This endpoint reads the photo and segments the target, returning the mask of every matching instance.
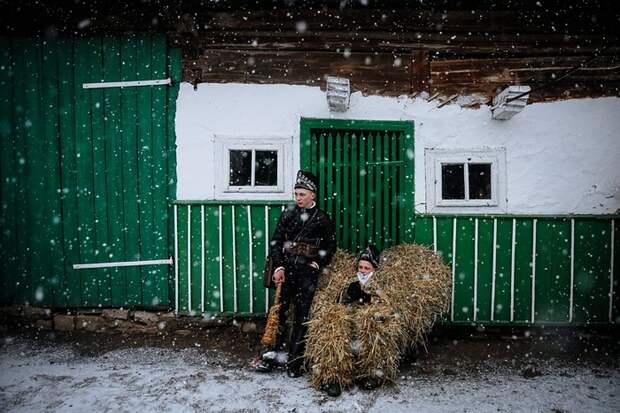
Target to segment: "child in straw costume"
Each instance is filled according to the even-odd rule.
[[[387,250],[379,257],[378,251],[372,247],[367,248],[357,259],[341,251],[337,252],[330,266],[331,276],[320,287],[315,297],[306,346],[306,358],[311,371],[313,385],[333,396],[339,396],[342,387],[349,387],[355,380],[363,389],[372,389],[396,377],[401,356],[411,346],[422,344],[436,317],[448,308],[451,289],[451,276],[449,268],[431,250],[415,245],[400,245]],[[352,278],[351,273],[354,268],[358,268],[358,274]]]

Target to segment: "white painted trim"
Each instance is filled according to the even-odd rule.
[[[91,263],[73,264],[72,268],[76,270],[89,269],[112,268],[117,267],[135,267],[157,265],[172,265],[173,261],[172,257],[167,259],[151,260],[127,261],[111,262],[95,263]]]
[[[437,223],[436,216],[433,216],[433,248],[435,253],[437,253]]]
[[[441,212],[474,214],[501,213],[506,212],[507,205],[506,198],[506,151],[504,147],[496,148],[447,149],[441,148],[425,148],[424,153],[425,158],[426,186],[426,212],[431,213]],[[492,200],[469,200],[467,196],[469,192],[467,184],[469,176],[465,175],[465,182],[466,200],[441,200],[441,164],[446,162],[453,163],[464,163],[465,174],[468,170],[468,163],[491,163],[491,170]]]
[[[214,174],[215,192],[215,200],[290,200],[293,192],[293,181],[290,177],[294,176],[292,167],[293,137],[288,135],[256,136],[214,135],[212,139],[216,160],[215,165],[217,170],[225,172]],[[255,160],[255,150],[269,150],[278,152],[277,158],[278,166],[277,185],[268,187],[244,186],[229,186],[230,150],[245,150],[252,151],[252,159]],[[252,160],[251,182],[254,181],[254,164]]]
[[[456,251],[456,246],[457,224],[457,219],[455,216],[453,219],[453,229],[452,252],[452,282],[451,305],[451,321],[454,321],[454,309],[455,287],[455,273]]]
[[[515,287],[514,289],[515,275],[515,260],[516,238],[516,220],[517,219],[513,218],[512,223],[512,233],[511,242],[512,246],[511,251],[511,279],[510,294],[511,292],[510,299],[510,321],[513,322],[514,320],[514,293]]]
[[[254,296],[253,289],[253,237],[252,228],[251,209],[250,205],[247,205],[248,231],[248,238],[249,260],[249,309],[250,313],[253,313],[253,300]]]
[[[224,302],[223,279],[223,244],[222,237],[223,239],[222,228],[222,207],[220,204],[218,207],[218,225],[219,247],[219,288],[220,308],[220,312],[224,312]]]
[[[201,205],[201,312],[204,313],[205,311],[205,248],[204,241],[205,235],[204,206],[205,205]]]
[[[531,293],[531,323],[535,323],[535,296],[536,276],[536,272],[537,238],[537,219],[534,219],[533,222],[532,239],[533,237],[532,256],[532,270]]]
[[[187,229],[187,275],[188,305],[188,313],[192,313],[191,289],[191,276],[192,278],[191,269],[191,265],[192,261],[191,254],[191,205],[187,205],[187,215],[188,213]]]
[[[84,83],[82,85],[83,89],[90,89],[113,88],[137,87],[148,86],[171,85],[171,78],[167,78],[165,79],[146,80],[130,81],[104,82],[100,82]]]
[[[569,322],[572,322],[573,316],[573,309],[574,287],[573,289],[574,283],[574,246],[575,248],[574,236],[575,228],[574,223],[574,219],[571,219],[571,250],[570,254],[571,258],[570,263],[570,283],[569,306]]]
[[[175,252],[175,260],[174,258],[175,266],[175,314],[178,314],[179,306],[179,276],[178,255],[179,257],[178,251],[179,247],[178,240],[178,209],[177,205],[174,205],[174,226],[175,246],[174,244]]]
[[[495,298],[496,276],[496,255],[497,245],[496,247],[497,239],[497,220],[495,217],[493,220],[493,240],[492,263],[492,275],[491,298],[491,315],[490,320],[494,322],[495,308]]]
[[[475,218],[474,250],[474,274],[473,297],[473,311],[474,313],[473,320],[477,322],[477,314],[478,310],[477,303],[477,293],[478,271],[478,237],[479,231],[478,222],[478,218]]]
[[[614,258],[615,226],[614,219],[611,219],[611,244],[610,253],[611,257],[610,262],[610,282],[609,305],[609,322],[613,322],[613,295],[614,273]]]
[[[265,230],[264,234],[265,240],[265,257],[267,257],[269,253],[269,245],[270,241],[269,234],[269,227],[268,212],[269,208],[266,204],[264,207],[264,226]],[[265,287],[265,313],[269,313],[269,290]]]
[[[235,205],[232,205],[232,253],[233,285],[233,309],[234,313],[238,313],[238,296],[237,298],[238,290],[237,277],[236,254],[236,234]]]

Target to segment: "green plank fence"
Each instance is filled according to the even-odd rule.
[[[174,114],[180,76],[180,54],[177,49],[168,49],[164,35],[127,35],[120,37],[61,38],[45,39],[0,38],[0,180],[1,226],[0,249],[1,274],[0,303],[24,303],[52,307],[156,307],[169,305],[172,269],[165,266],[132,267],[74,270],[74,264],[161,259],[172,255],[170,205],[175,193]],[[83,89],[83,83],[162,79],[171,77],[174,85],[97,89]]]
[[[617,217],[540,217],[419,215],[415,221],[415,242],[428,246],[441,255],[452,271],[454,283],[451,306],[443,321],[447,324],[524,325],[584,325],[617,323],[620,312],[618,284],[618,235]],[[205,203],[175,203],[176,262],[175,269],[175,309],[182,314],[192,313],[265,314],[269,308],[270,295],[262,286],[262,273],[269,240],[283,206],[279,203],[218,203],[214,201]]]
[[[276,202],[262,203],[189,203],[177,202],[174,206],[174,217],[176,240],[174,245],[175,253],[175,311],[182,314],[216,313],[237,314],[263,314],[268,312],[271,298],[269,291],[263,287],[262,276],[270,239],[285,204]]]
[[[511,325],[550,324],[585,325],[618,323],[620,306],[618,286],[618,217],[584,217],[462,216],[424,215],[416,217],[416,242],[433,248],[452,269],[453,279],[452,302],[444,321],[456,324],[507,324]]]

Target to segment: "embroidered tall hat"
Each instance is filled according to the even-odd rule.
[[[294,187],[296,189],[300,188],[309,190],[316,193],[318,188],[318,180],[316,176],[310,172],[301,170],[299,170],[297,174],[296,181]]]
[[[370,262],[376,270],[379,266],[380,260],[379,261],[380,254],[379,250],[373,245],[369,244],[366,248],[359,256],[357,261],[364,260]]]

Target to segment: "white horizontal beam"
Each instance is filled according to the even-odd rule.
[[[148,80],[130,81],[108,82],[83,83],[83,89],[115,88],[134,87],[148,86],[167,85],[171,85],[171,78],[165,79]]]
[[[150,265],[173,265],[173,260],[171,256],[169,259],[155,260],[134,261],[114,262],[95,263],[79,264],[74,264],[72,268],[78,270],[81,269],[94,269],[101,268],[124,267],[149,266]]]

